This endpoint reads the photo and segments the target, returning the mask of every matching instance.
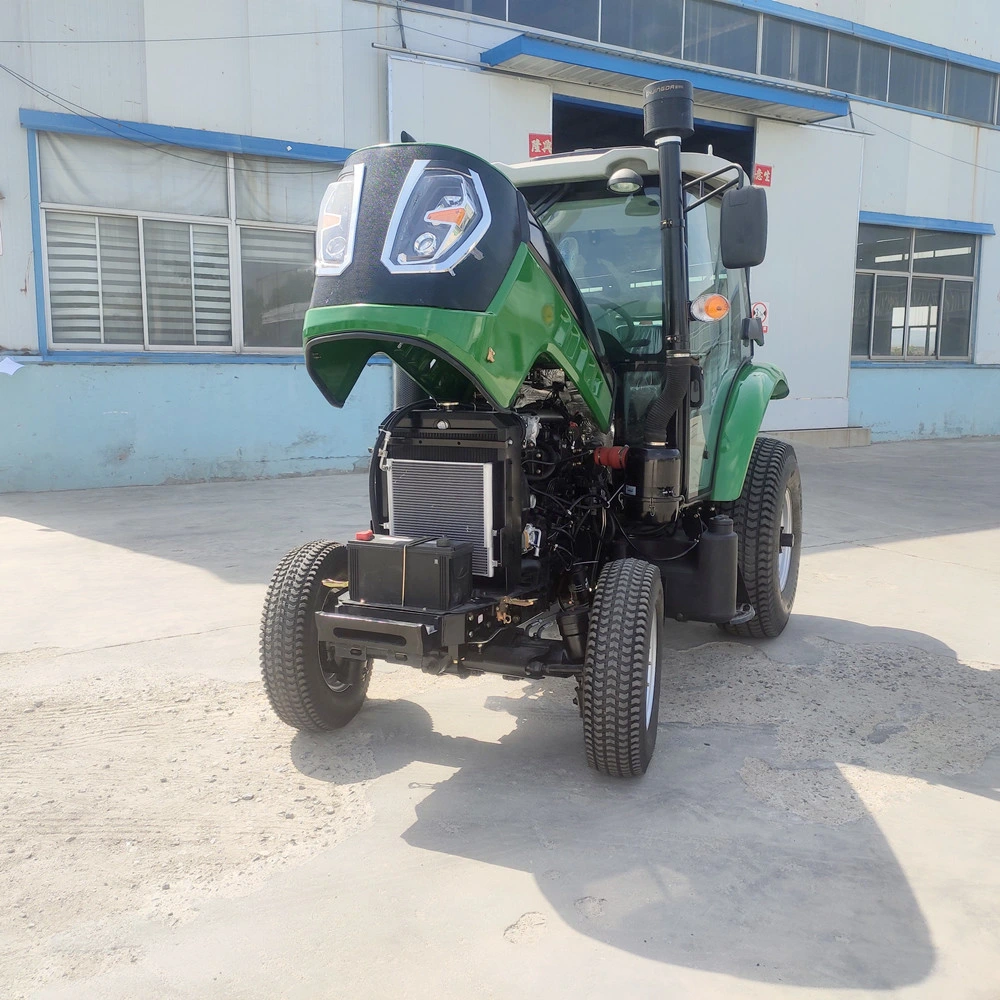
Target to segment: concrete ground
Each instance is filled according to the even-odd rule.
[[[524,998],[808,998],[812,997],[1000,998],[1000,734],[1000,666],[1000,440],[823,451],[801,447],[807,531],[795,618],[777,642],[733,642],[709,626],[669,624],[657,755],[645,779],[621,783],[588,772],[569,685],[428,677],[406,668],[377,671],[366,708],[350,728],[326,738],[297,735],[272,717],[257,680],[256,624],[268,576],[283,551],[311,537],[346,537],[367,521],[364,481],[357,476],[1,496],[0,504],[0,995],[53,998]]]

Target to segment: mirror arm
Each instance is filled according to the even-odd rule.
[[[731,163],[710,173],[698,177],[687,182],[682,186],[685,191],[697,186],[704,182],[715,178],[731,171],[737,171],[737,179],[741,188],[743,185],[744,175],[742,169],[738,164]]]
[[[705,203],[709,200],[724,193],[729,190],[739,185],[740,178],[738,177],[731,180],[721,187],[712,190],[707,194],[685,207],[685,215]],[[703,180],[707,178],[702,178],[698,180]]]

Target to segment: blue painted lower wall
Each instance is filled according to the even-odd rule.
[[[379,422],[391,410],[391,366],[369,365],[344,410],[335,410],[320,395],[301,364],[157,364],[43,363],[23,358],[27,363],[11,376],[0,374],[0,492],[87,488],[232,478],[239,479],[350,470],[366,464]],[[900,367],[852,367],[849,404],[851,425],[871,428],[873,441],[1000,435],[1000,367]]]
[[[229,478],[253,478],[327,471],[348,471],[367,461],[381,419],[391,410],[391,366],[369,365],[343,411],[330,406],[312,383],[302,364],[91,364],[30,362],[10,376],[0,374],[0,492],[104,487]]]
[[[960,367],[926,366],[913,364],[894,367],[852,367],[849,395],[850,425],[870,428],[873,441],[890,441],[1000,435],[1000,366],[964,366]]]

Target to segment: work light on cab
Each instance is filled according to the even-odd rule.
[[[634,170],[626,167],[616,170],[610,177],[608,183],[609,190],[617,194],[635,194],[643,189],[643,178]]]

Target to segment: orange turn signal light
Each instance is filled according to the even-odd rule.
[[[426,222],[437,224],[448,224],[456,226],[461,226],[465,223],[467,216],[467,212],[464,206],[454,207],[434,210],[427,213],[424,217]]]
[[[690,311],[692,320],[707,322],[718,322],[725,318],[730,312],[730,302],[725,296],[718,293],[706,293],[692,302]]]

